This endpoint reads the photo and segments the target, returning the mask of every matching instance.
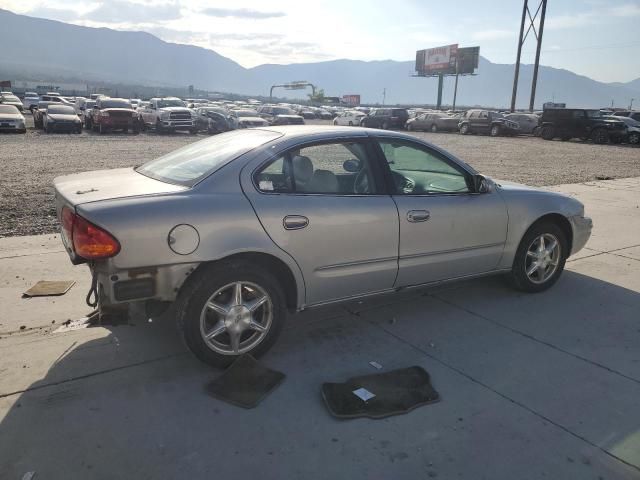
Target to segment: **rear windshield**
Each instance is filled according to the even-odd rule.
[[[236,130],[222,134],[188,145],[140,166],[135,170],[146,176],[169,183],[191,186],[236,158],[256,148],[281,136],[279,133],[267,130]]]
[[[70,115],[75,114],[75,111],[73,107],[62,105],[50,105],[47,110],[49,114],[65,114]]]
[[[131,108],[131,104],[127,101],[123,100],[109,100],[105,101],[101,101],[101,108]]]

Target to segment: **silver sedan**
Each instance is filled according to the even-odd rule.
[[[289,312],[407,288],[493,274],[507,274],[515,287],[528,292],[540,292],[552,286],[561,275],[567,258],[581,249],[589,238],[592,224],[579,200],[529,187],[490,180],[459,159],[433,145],[402,133],[350,127],[289,126],[233,131],[189,145],[138,167],[82,173],[55,179],[56,200],[64,244],[73,263],[89,263],[94,281],[92,291],[102,315],[133,302],[144,301],[152,314],[175,301],[178,321],[189,347],[200,360],[222,367],[241,354],[261,355],[273,345]]]

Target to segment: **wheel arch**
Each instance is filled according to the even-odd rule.
[[[298,287],[294,274],[285,262],[272,254],[261,252],[243,252],[233,254],[214,260],[203,262],[198,266],[190,276],[188,280],[192,280],[197,278],[209,269],[213,268],[217,265],[222,265],[234,262],[241,262],[250,264],[262,269],[276,276],[284,293],[287,310],[292,313],[298,310],[300,302]],[[183,289],[187,282],[182,285]]]
[[[568,244],[568,251],[567,255],[569,255],[572,250],[573,242],[573,229],[569,220],[563,215],[559,213],[548,213],[538,218],[527,227],[522,236],[522,238],[535,226],[544,223],[552,223],[558,226],[562,230],[566,237]]]

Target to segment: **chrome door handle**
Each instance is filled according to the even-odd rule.
[[[430,212],[425,210],[411,210],[407,212],[407,220],[412,223],[423,222],[429,220],[430,216]]]
[[[283,218],[283,225],[286,230],[295,230],[302,229],[308,226],[309,220],[307,217],[299,215],[289,215]]]

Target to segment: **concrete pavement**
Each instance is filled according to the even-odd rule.
[[[500,278],[481,279],[429,290],[413,291],[320,310],[312,310],[291,318],[281,339],[262,362],[287,374],[286,381],[255,410],[243,410],[206,396],[203,385],[219,373],[197,362],[186,350],[169,318],[147,319],[137,314],[130,325],[94,327],[62,333],[53,333],[65,320],[79,318],[91,311],[83,302],[90,283],[87,268],[71,266],[56,235],[0,239],[0,479],[20,479],[28,471],[37,471],[37,479],[100,478],[335,478],[600,479],[640,479],[640,182],[639,178],[559,186],[552,188],[579,197],[595,221],[594,233],[586,249],[568,262],[565,274],[554,288],[543,294],[529,295],[511,290]],[[385,370],[419,364],[429,371],[443,401],[386,420],[337,420],[328,414],[319,395],[322,381],[341,381],[351,376],[376,372],[367,362],[380,362]],[[76,280],[77,284],[63,297],[21,299],[21,293],[38,280]]]

